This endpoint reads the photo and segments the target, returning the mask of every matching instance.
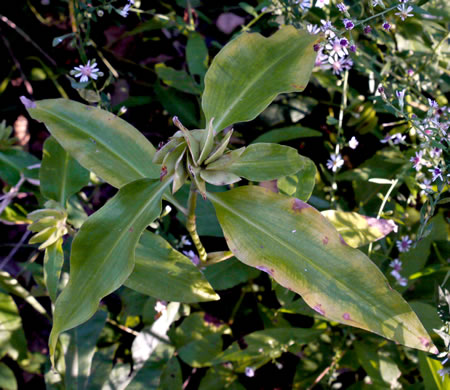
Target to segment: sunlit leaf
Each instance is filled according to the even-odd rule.
[[[252,120],[267,107],[278,94],[285,92],[299,92],[304,90],[309,80],[316,56],[313,46],[322,38],[308,34],[305,30],[299,31],[290,25],[282,28],[268,39],[257,33],[243,33],[224,47],[214,59],[205,77],[205,88],[202,100],[202,105],[207,124],[214,117],[214,130],[217,132],[234,123]]]
[[[327,318],[342,323],[371,331],[410,347],[427,351],[435,349],[432,341],[415,314],[399,293],[391,289],[386,279],[379,269],[361,252],[348,246],[330,222],[311,206],[295,198],[281,196],[261,187],[253,186],[245,186],[223,193],[208,193],[208,197],[213,203],[229,247],[237,258],[247,264],[269,273],[279,284],[300,294],[310,307]]]

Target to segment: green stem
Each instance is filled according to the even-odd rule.
[[[200,238],[197,232],[196,225],[196,218],[195,214],[197,197],[197,192],[196,187],[193,182],[191,185],[188,202],[188,211],[186,227],[190,235],[199,255],[200,261],[204,264],[207,260],[207,253],[201,242]]]

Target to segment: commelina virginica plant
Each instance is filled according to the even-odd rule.
[[[259,143],[237,149],[228,148],[232,124],[252,120],[268,106],[279,93],[303,91],[307,84],[318,53],[313,48],[324,38],[285,26],[267,39],[256,33],[244,33],[226,45],[214,59],[206,74],[202,103],[206,129],[188,130],[176,117],[172,120],[179,130],[158,151],[133,127],[118,117],[101,109],[62,99],[35,101],[23,100],[31,116],[45,124],[52,136],[45,144],[41,175],[42,194],[49,199],[48,208],[31,213],[31,230],[37,234],[31,240],[46,250],[46,281],[54,304],[53,325],[49,343],[51,357],[53,362],[60,333],[85,323],[95,314],[101,299],[123,285],[161,299],[182,302],[212,301],[219,298],[198,268],[160,237],[145,229],[160,216],[162,198],[186,213],[186,225],[197,250],[201,267],[235,256],[241,262],[266,272],[279,284],[301,295],[305,302],[320,315],[330,320],[376,333],[400,344],[424,351],[437,353],[435,346],[413,310],[397,291],[392,289],[384,275],[366,255],[346,241],[327,218],[307,203],[314,185],[315,164],[291,147],[265,143]],[[68,197],[86,184],[89,179],[89,170],[120,190],[114,197],[84,222],[73,240],[70,259],[70,280],[57,296],[57,276],[62,264],[61,238],[70,228],[65,209]],[[198,195],[212,202],[230,251],[207,253],[196,230],[196,207]],[[230,191],[218,192],[207,190],[206,183],[215,186],[231,185],[242,181],[259,182],[295,176],[301,197],[295,198],[255,185],[235,185]],[[393,230],[387,221],[359,216],[361,222],[371,229],[373,242]],[[173,195],[186,183],[190,184],[188,205],[180,205]]]

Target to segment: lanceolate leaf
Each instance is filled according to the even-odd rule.
[[[133,272],[125,283],[126,286],[144,294],[152,296],[162,300],[181,302],[195,302],[217,300],[219,298],[203,275],[195,265],[185,256],[171,247],[169,243],[159,236],[145,230],[135,251],[135,266]]]
[[[21,174],[28,178],[36,178],[38,171],[33,169],[27,169],[27,167],[40,163],[38,159],[32,155],[22,150],[10,148],[10,149],[0,151],[0,178],[11,185],[15,185],[20,179]]]
[[[313,47],[321,38],[296,29],[291,26],[282,28],[268,39],[257,33],[244,33],[226,45],[214,59],[205,77],[205,89],[202,99],[202,107],[205,114],[207,123],[214,117],[214,130],[217,132],[234,123],[252,120],[267,107],[278,94],[285,92],[299,92],[304,90],[309,80],[316,56]]]
[[[342,323],[371,331],[410,347],[434,352],[435,348],[429,336],[413,311],[401,295],[390,287],[385,277],[366,255],[360,251],[349,247],[328,220],[312,207],[298,199],[281,196],[261,187],[245,186],[223,193],[208,193],[208,198],[213,202],[228,245],[238,259],[247,264],[269,273],[281,285],[300,294],[310,307],[327,318]]]
[[[52,302],[55,302],[57,296],[57,292],[58,288],[61,271],[64,261],[64,255],[62,247],[62,238],[59,238],[55,243],[46,248],[45,252],[44,261],[44,280]]]
[[[364,216],[354,212],[347,212],[331,210],[327,210],[321,212],[334,226],[348,244],[355,248],[363,246],[380,239],[384,237],[392,231],[393,231],[396,225],[393,221]]]
[[[68,198],[72,195],[77,192],[89,182],[89,171],[83,167],[63,149],[53,137],[49,137],[44,143],[42,164],[39,172],[40,178],[41,191],[44,196],[60,203],[64,207]]]
[[[305,158],[297,153],[295,149],[291,147],[268,143],[259,143],[248,146],[240,156],[227,170],[236,175],[252,181],[263,181],[277,179],[295,173],[305,165]]]
[[[163,182],[157,180],[141,179],[124,186],[105,206],[91,216],[82,226],[73,242],[72,247],[69,283],[59,296],[55,304],[54,321],[49,343],[51,356],[53,356],[59,334],[88,320],[95,312],[101,299],[122,285],[131,273],[134,267],[134,254],[136,246],[143,230],[161,213],[161,197],[170,184],[170,179]]]
[[[50,99],[35,102],[36,108],[28,108],[30,115],[35,119],[43,122],[61,146],[75,158],[82,165],[96,174],[115,187],[120,187],[132,181],[142,178],[159,178],[160,167],[152,163],[152,159],[155,152],[154,148],[146,138],[130,124],[109,112],[73,101],[62,99]]]

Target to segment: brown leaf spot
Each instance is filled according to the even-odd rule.
[[[421,344],[426,348],[428,348],[430,346],[430,342],[427,338],[423,337],[420,337],[419,339]]]
[[[345,320],[349,321],[351,318],[349,313],[344,313],[342,316],[344,320]]]
[[[160,174],[160,180],[161,182],[166,175],[167,175],[168,171],[166,166],[162,166]]]
[[[322,307],[321,304],[318,304],[314,306],[313,309],[317,312],[323,316],[325,316],[325,312]]]
[[[327,236],[325,236],[322,241],[324,245],[327,245],[329,241],[329,240]]]
[[[129,229],[129,232],[133,232],[134,230],[133,226],[132,228],[131,226]]]
[[[295,198],[293,201],[292,206],[292,210],[296,212],[300,212],[304,209],[312,207],[311,206],[304,202],[300,200]]]
[[[305,87],[304,85],[292,84],[291,83],[291,87],[293,87],[295,89],[302,91],[306,88]]]

